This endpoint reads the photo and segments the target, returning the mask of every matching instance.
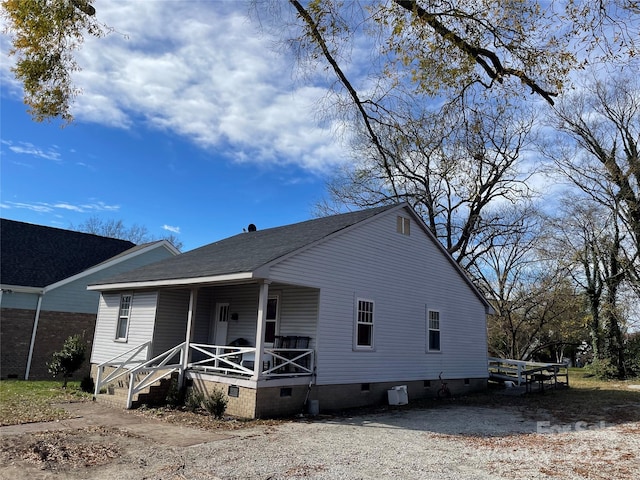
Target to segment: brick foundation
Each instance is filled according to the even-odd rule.
[[[46,363],[51,361],[52,354],[61,349],[66,339],[72,335],[84,333],[84,337],[87,344],[86,359],[81,369],[74,374],[74,379],[80,379],[89,374],[90,369],[89,360],[96,319],[96,314],[90,314],[47,311],[43,310],[40,315],[32,359],[29,379],[52,379],[47,369]],[[29,310],[2,308],[0,314],[0,379],[15,378],[24,379],[35,314],[35,310]]]
[[[428,398],[435,398],[441,385],[439,379],[427,381],[404,381],[361,384],[333,385],[317,385],[312,388],[310,399],[318,400],[320,411],[335,411],[350,408],[387,404],[388,400],[387,391],[394,386],[403,385],[407,386],[409,401]],[[447,380],[448,387],[453,395],[463,395],[487,389],[487,378],[483,379],[468,379],[468,384],[465,384],[465,379]]]
[[[242,418],[256,418],[256,390],[250,388],[238,386],[238,397],[228,397],[230,384],[210,381],[195,378],[192,385],[189,390],[194,390],[208,395],[215,389],[222,390],[227,396],[229,400],[226,411],[227,414]]]
[[[406,385],[408,390],[409,403],[414,400],[436,397],[441,384],[439,379],[427,381],[407,381],[338,385],[313,385],[308,400],[318,400],[320,411],[327,412],[351,408],[386,404],[388,403],[387,390],[398,385]],[[304,404],[308,389],[308,385],[294,385],[290,386],[264,387],[256,389],[236,385],[239,397],[230,397],[226,413],[243,418],[269,418],[293,415],[304,412]],[[463,395],[487,389],[487,378],[479,379],[467,379],[447,380],[448,386],[453,395]],[[228,396],[230,384],[195,378],[191,389],[208,394],[215,388],[221,389]]]

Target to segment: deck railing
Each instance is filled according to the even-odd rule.
[[[569,386],[568,364],[559,363],[547,363],[489,357],[488,360],[488,367],[490,376],[496,379],[507,381],[512,381],[518,386],[526,385],[528,387],[534,382],[550,381],[554,387],[560,384]]]

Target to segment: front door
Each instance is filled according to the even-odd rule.
[[[215,345],[227,345],[227,337],[229,314],[229,303],[216,303],[213,329],[210,329],[209,342]]]

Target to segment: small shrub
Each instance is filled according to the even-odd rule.
[[[589,372],[593,374],[596,378],[604,380],[616,378],[618,374],[618,370],[616,366],[607,358],[601,359],[594,359],[591,364],[586,367]]]
[[[185,388],[178,388],[178,380],[172,377],[170,386],[165,399],[166,405],[172,408],[176,408],[184,404],[185,398]]]
[[[90,393],[94,393],[95,388],[95,384],[93,379],[89,376],[85,376],[82,380],[80,384],[80,387],[83,392]]]
[[[56,377],[62,373],[63,378],[63,388],[66,388],[68,379],[81,367],[85,359],[86,345],[82,335],[74,335],[66,339],[61,350],[53,353],[51,362],[47,363],[49,373]]]
[[[203,405],[205,398],[203,393],[192,389],[187,396],[185,402],[185,408],[191,412],[195,412],[201,408],[203,408]]]
[[[213,416],[218,419],[222,418],[226,409],[228,403],[228,399],[226,395],[222,390],[218,389],[214,389],[208,396],[204,398],[203,406],[207,412]]]

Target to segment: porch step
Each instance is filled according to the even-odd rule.
[[[132,408],[136,408],[144,404],[149,405],[163,405],[171,387],[173,380],[177,378],[177,373],[173,373],[170,377],[161,379],[150,385],[135,395],[132,401]],[[128,390],[128,381],[124,381],[115,382],[113,386],[112,393],[101,393],[94,396],[95,401],[114,407],[126,408],[127,404]]]

